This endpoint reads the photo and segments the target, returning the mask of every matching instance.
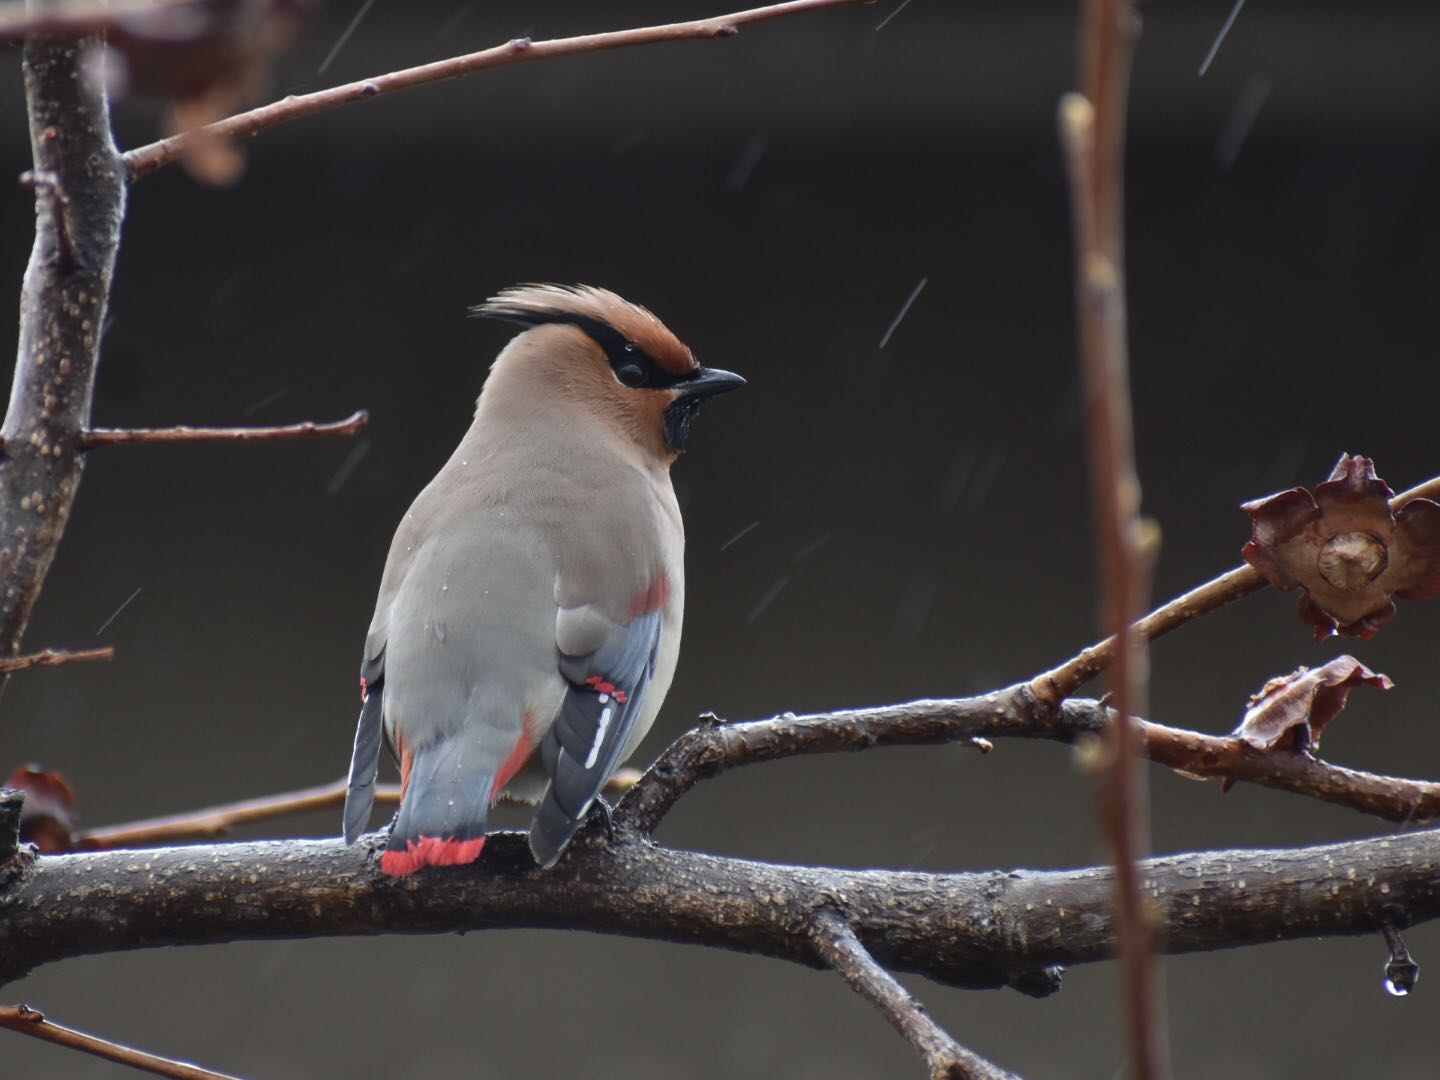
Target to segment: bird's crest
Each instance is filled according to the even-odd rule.
[[[508,288],[471,309],[472,315],[512,321],[529,327],[553,322],[575,325],[591,336],[609,353],[615,344],[632,345],[672,375],[684,377],[699,367],[690,349],[682,342],[650,311],[602,288],[580,285],[527,284]]]

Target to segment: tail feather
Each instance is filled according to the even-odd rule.
[[[403,849],[389,848],[381,856],[381,868],[384,873],[391,876],[404,876],[415,872],[426,866],[443,866],[466,865],[478,859],[485,842],[484,836],[468,840],[448,839],[424,836],[416,840],[407,840]]]
[[[383,728],[381,703],[383,694],[383,684],[376,684],[369,687],[359,716],[346,795],[343,822],[343,834],[346,844],[352,844],[363,832],[368,822],[373,806]]]
[[[573,815],[560,805],[552,786],[546,793],[533,820],[529,834],[529,843],[533,856],[542,868],[548,868],[556,863],[570,841],[583,823],[584,815]]]
[[[428,866],[464,865],[478,858],[483,847],[494,778],[478,773],[464,761],[466,744],[459,738],[448,738],[415,750],[407,789],[380,864],[384,873],[400,877]]]

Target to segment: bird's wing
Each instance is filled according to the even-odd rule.
[[[550,780],[530,832],[530,847],[541,866],[552,866],[579,827],[628,744],[653,673],[661,637],[663,614],[658,610],[640,614],[621,625],[593,606],[560,609],[556,624],[560,671],[568,684],[563,703],[541,746],[542,759]]]

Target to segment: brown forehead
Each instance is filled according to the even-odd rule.
[[[654,315],[645,308],[627,301],[610,291],[590,286],[531,285],[506,289],[476,310],[480,313],[536,324],[544,322],[572,322],[584,328],[586,323],[598,323],[611,329],[649,356],[658,366],[677,376],[687,375],[699,367],[690,349]]]
[[[618,304],[610,307],[604,318],[613,328],[654,360],[657,365],[676,375],[687,375],[699,366],[690,349],[656,317],[647,310],[614,297]]]

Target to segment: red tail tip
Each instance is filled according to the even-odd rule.
[[[417,840],[407,840],[403,849],[388,849],[381,857],[381,870],[389,876],[404,876],[415,872],[426,866],[452,866],[469,864],[479,858],[485,842],[485,836],[468,840],[422,836]]]

